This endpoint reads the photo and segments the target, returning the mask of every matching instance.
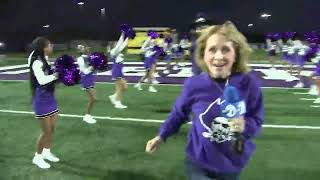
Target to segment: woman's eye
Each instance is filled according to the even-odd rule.
[[[215,47],[211,47],[209,50],[209,51],[214,53],[215,51],[216,53],[216,48]]]
[[[230,48],[228,47],[223,47],[222,49],[222,53],[228,53],[230,50]]]

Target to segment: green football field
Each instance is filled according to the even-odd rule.
[[[0,179],[7,180],[15,179],[30,180],[147,180],[178,180],[185,179],[183,162],[184,158],[184,149],[188,129],[190,125],[184,125],[179,133],[171,138],[153,155],[146,154],[144,150],[146,141],[156,135],[160,124],[157,120],[164,120],[168,114],[173,103],[181,90],[181,86],[175,86],[161,85],[157,86],[159,92],[154,94],[147,91],[138,91],[130,85],[123,102],[130,108],[123,110],[114,109],[108,99],[108,95],[112,94],[114,89],[113,84],[97,84],[97,96],[98,100],[95,106],[93,115],[97,117],[98,123],[90,125],[83,122],[80,116],[84,114],[86,106],[86,96],[79,86],[69,87],[59,85],[56,92],[61,116],[58,120],[54,143],[52,150],[62,161],[58,163],[51,163],[52,167],[48,170],[41,170],[31,163],[35,148],[35,143],[40,131],[39,125],[31,113],[31,99],[28,81],[10,82],[0,81],[0,88]],[[296,127],[309,126],[300,129],[296,128],[274,128],[264,127],[261,135],[256,139],[257,149],[248,166],[243,173],[241,179],[246,180],[318,180],[320,176],[320,161],[318,153],[320,149],[319,139],[320,135],[320,129],[319,108],[311,108],[312,101],[300,101],[301,97],[310,98],[309,96],[292,94],[296,91],[304,92],[304,89],[297,90],[289,89],[273,89],[263,89],[265,102],[265,125],[296,125]],[[319,129],[310,129],[315,127]]]

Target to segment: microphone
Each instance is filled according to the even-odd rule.
[[[228,119],[234,118],[238,118],[245,114],[246,110],[246,106],[244,100],[240,100],[240,95],[236,87],[229,85],[227,85],[224,90],[223,95],[225,101],[220,105],[221,113],[222,111],[222,116]],[[244,149],[245,138],[238,132],[234,132],[233,136],[235,140],[233,146],[236,152],[240,153],[241,154],[243,153]]]

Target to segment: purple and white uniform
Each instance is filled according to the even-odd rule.
[[[172,43],[170,43],[164,42],[164,52],[166,53],[166,57],[165,55],[164,60],[169,61],[173,60],[172,59]]]
[[[147,39],[143,44],[141,48],[141,50],[144,54],[144,67],[146,70],[150,70],[151,69],[153,64],[155,64],[157,59],[156,53],[157,52],[153,51],[153,47],[156,45],[151,39]]]
[[[86,55],[81,55],[81,56],[77,58],[77,62],[79,66],[80,74],[81,77],[80,84],[82,90],[87,90],[93,88],[95,88],[95,84],[96,76],[91,65],[90,67],[88,64],[88,56]]]
[[[112,72],[112,79],[115,80],[119,79],[124,78],[123,69],[124,65],[123,64],[124,58],[123,60],[123,56],[124,55],[120,54],[115,58],[111,58],[113,59]]]
[[[283,45],[281,48],[282,55],[281,60],[286,61],[288,61],[289,57],[288,58],[288,53],[289,47],[287,45]]]
[[[128,42],[128,37],[126,38],[125,39],[124,34],[122,34],[119,39],[116,45],[110,52],[110,56],[112,59],[113,63],[111,72],[112,74],[112,80],[115,80],[120,79],[124,77],[123,70],[122,72],[124,65],[123,66],[124,57],[123,59],[123,54],[121,53],[126,46],[127,46]]]
[[[306,56],[307,50],[308,52],[309,47],[305,45],[301,45],[299,48],[297,55],[297,63],[299,66],[303,66],[306,62],[307,61]]]
[[[270,41],[267,41],[267,51],[269,56],[276,56],[276,45]]]
[[[34,52],[34,50],[30,55],[28,59],[28,65],[29,63],[31,81],[33,94],[32,101],[32,107],[36,117],[38,118],[42,118],[49,117],[57,113],[58,113],[58,109],[56,100],[54,95],[54,91],[55,87],[54,82],[57,78],[53,75],[53,71],[47,60],[40,60],[40,58],[33,56]]]
[[[154,54],[157,53],[151,50],[149,52],[148,50],[145,54],[144,64],[144,68],[147,70],[149,70],[153,67],[151,66],[156,63],[157,58],[158,57]]]
[[[244,114],[245,124],[245,129],[242,135],[246,138],[243,154],[239,154],[233,150],[231,139],[230,130],[217,121],[217,118],[221,116],[220,104],[224,103],[223,94],[223,89],[227,83],[217,81],[211,78],[208,73],[203,73],[189,78],[185,81],[182,93],[177,99],[175,104],[172,109],[170,114],[166,120],[161,126],[159,134],[162,139],[165,140],[178,131],[181,126],[189,119],[188,116],[192,111],[194,115],[191,128],[189,131],[188,140],[186,148],[186,158],[199,167],[217,173],[236,173],[241,172],[248,162],[255,149],[255,145],[252,139],[259,134],[262,126],[264,115],[264,111],[263,98],[260,86],[253,74],[234,73],[229,78],[227,82],[238,89],[241,97],[245,102],[246,106],[246,113]]]
[[[289,63],[293,65],[296,64],[297,64],[298,55],[300,47],[304,46],[303,45],[300,40],[295,40],[291,42],[293,43],[291,44],[293,45],[289,46],[288,51],[288,57]]]
[[[187,51],[189,48],[189,40],[185,38],[181,39],[181,40],[179,44],[181,48],[185,51]]]

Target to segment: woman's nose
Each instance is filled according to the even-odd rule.
[[[223,59],[223,55],[221,51],[219,50],[217,51],[216,51],[214,55],[214,59]]]

